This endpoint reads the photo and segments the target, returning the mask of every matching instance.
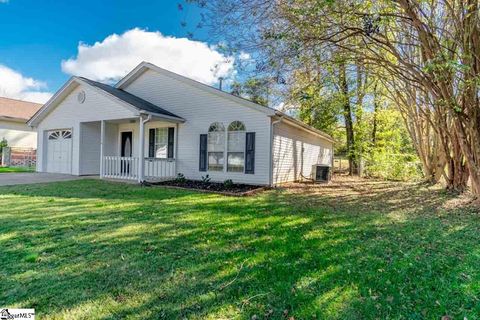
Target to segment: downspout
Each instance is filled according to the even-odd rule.
[[[144,121],[143,119],[144,124],[145,124],[150,121],[151,121],[152,117],[151,113],[150,115],[149,113],[147,117]]]
[[[274,187],[273,178],[273,169],[274,165],[273,160],[273,150],[274,130],[274,126],[279,123],[282,122],[283,118],[283,116],[280,116],[278,120],[272,122],[270,128],[270,167],[269,178],[270,186]]]
[[[138,177],[138,182],[143,184],[144,180],[144,166],[145,162],[144,158],[145,137],[145,124],[151,120],[153,115],[149,114],[148,114],[147,118],[143,120],[142,114],[140,114],[140,129],[139,136],[140,134],[139,141],[140,139],[139,148],[139,156]]]

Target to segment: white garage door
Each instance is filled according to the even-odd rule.
[[[72,130],[55,130],[47,132],[47,172],[60,173],[71,174],[71,164],[72,142]]]

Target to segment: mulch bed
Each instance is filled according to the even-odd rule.
[[[186,180],[182,181],[176,180],[172,180],[170,181],[166,181],[151,183],[149,184],[155,186],[159,186],[172,187],[182,189],[191,189],[201,191],[201,192],[216,193],[225,195],[242,196],[252,195],[260,191],[268,189],[264,186],[241,184],[235,184],[226,185],[222,183],[210,182],[206,182],[194,180]]]

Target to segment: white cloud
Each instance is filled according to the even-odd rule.
[[[251,59],[251,55],[249,53],[242,51],[241,53],[240,51],[239,58],[240,60],[244,61],[249,60]]]
[[[21,98],[22,100],[40,103],[45,103],[51,98],[53,94],[50,92],[40,92],[31,91],[27,92],[24,92]]]
[[[25,77],[19,72],[0,64],[0,96],[17,99],[42,103],[46,102],[52,95],[52,93],[42,90],[46,88],[46,84],[42,82],[29,77]]]
[[[62,61],[62,70],[68,74],[87,77],[94,80],[110,82],[119,80],[142,61],[147,61],[166,69],[208,84],[216,83],[219,77],[228,78],[234,74],[234,57],[228,57],[217,51],[216,47],[205,43],[188,39],[165,36],[160,33],[135,28],[127,31],[121,35],[113,34],[103,40],[92,45],[82,43],[78,44],[78,52],[76,57]]]

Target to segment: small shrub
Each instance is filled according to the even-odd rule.
[[[211,180],[211,179],[208,174],[206,176],[202,176],[202,182],[205,184],[209,184]]]
[[[8,147],[8,143],[6,139],[4,137],[0,142],[0,156],[1,156],[3,151],[3,149],[4,147]],[[1,157],[0,157],[0,161],[1,161]]]
[[[422,177],[421,166],[418,160],[415,156],[403,155],[395,155],[384,153],[374,153],[366,164],[365,171],[366,176],[370,177],[396,181],[413,181],[418,180]]]
[[[234,184],[232,180],[230,179],[228,179],[224,181],[223,184],[226,189],[228,189],[232,188]]]
[[[175,181],[179,183],[183,183],[186,182],[187,179],[185,177],[183,173],[178,173],[176,178]]]

